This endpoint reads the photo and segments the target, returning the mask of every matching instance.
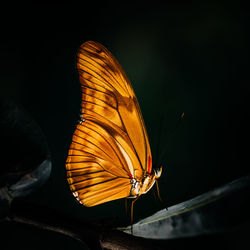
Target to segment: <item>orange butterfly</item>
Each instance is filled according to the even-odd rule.
[[[162,168],[152,170],[152,157],[148,137],[138,102],[130,82],[127,77],[122,68],[114,57],[105,47],[98,43],[89,41],[82,44],[77,55],[77,66],[82,92],[81,110],[82,112],[81,118],[74,132],[66,163],[67,175],[67,179],[71,190],[80,203],[88,207],[93,206],[110,201],[122,198],[135,198],[132,203],[141,195],[148,192],[161,174]]]

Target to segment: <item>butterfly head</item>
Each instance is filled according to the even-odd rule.
[[[140,190],[140,194],[144,194],[148,192],[152,187],[154,184],[157,178],[158,179],[161,175],[162,171],[162,167],[158,168],[160,169],[153,169],[151,173],[148,173],[146,177],[144,179],[141,186]]]
[[[153,170],[154,171],[155,179],[161,178],[160,177],[162,173],[162,165],[161,167]]]

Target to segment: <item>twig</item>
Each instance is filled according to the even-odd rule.
[[[141,250],[154,249],[163,249],[157,240],[150,240],[127,234],[117,230],[113,230],[111,226],[107,223],[97,222],[99,223],[85,221],[70,217],[47,208],[37,206],[33,204],[29,204],[22,202],[18,202],[14,201],[12,204],[11,210],[7,220],[11,222],[34,227],[43,230],[59,233],[83,243],[87,244],[90,249],[137,249]]]

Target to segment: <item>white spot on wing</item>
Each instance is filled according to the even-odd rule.
[[[121,152],[123,155],[128,165],[130,172],[132,175],[133,177],[134,175],[134,170],[132,162],[128,154],[127,153],[119,143],[117,141],[117,146],[118,144],[120,151],[121,149]]]
[[[82,113],[80,116],[80,119],[79,123],[82,124],[82,122],[85,122],[85,118],[84,120],[83,115]]]

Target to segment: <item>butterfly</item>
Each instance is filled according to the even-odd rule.
[[[68,183],[73,194],[82,205],[89,207],[122,198],[134,198],[133,202],[141,195],[147,193],[156,182],[158,191],[157,179],[161,176],[162,170],[162,166],[158,169],[152,169],[152,156],[148,137],[142,115],[138,102],[131,84],[119,63],[115,58],[104,46],[99,43],[91,41],[87,41],[81,45],[77,54],[77,66],[82,93],[81,100],[81,117],[76,127],[73,135],[66,162],[67,178]]]

